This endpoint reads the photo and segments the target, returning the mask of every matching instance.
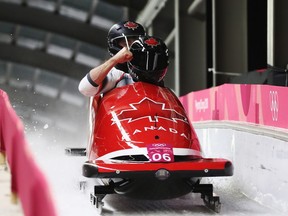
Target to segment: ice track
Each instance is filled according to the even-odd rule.
[[[76,156],[68,156],[64,154],[65,147],[72,147],[55,144],[51,145],[41,145],[39,144],[32,146],[38,161],[43,170],[46,174],[51,186],[55,201],[59,210],[59,216],[77,216],[81,215],[86,216],[93,216],[98,215],[97,210],[90,204],[89,195],[93,185],[93,180],[85,178],[81,176],[81,165],[85,161],[85,157]],[[203,204],[202,200],[198,194],[190,194],[183,197],[171,200],[157,201],[149,201],[135,200],[119,195],[107,195],[104,199],[104,204],[102,215],[164,215],[191,215],[195,216],[202,215],[215,215],[215,213],[206,208]],[[220,215],[250,215],[280,215],[280,214],[256,202],[249,199],[235,189],[230,186],[231,179],[229,178],[221,178],[213,179],[215,187],[214,192],[219,195],[222,203],[222,209]],[[78,183],[82,180],[88,180],[85,191],[80,191]]]
[[[221,213],[217,214],[205,207],[202,200],[198,194],[190,194],[176,199],[160,201],[135,200],[119,195],[107,195],[103,200],[105,204],[103,208],[102,215],[115,215],[119,216],[130,215],[152,215],[167,216],[171,215],[196,216],[203,215],[248,216],[264,215],[268,216],[282,215],[254,201],[249,199],[239,191],[231,186],[231,177],[226,178],[214,178],[213,180],[215,193],[220,196],[222,207]],[[94,179],[88,179],[81,176],[82,163],[85,161],[85,157],[77,156],[69,156],[65,155],[65,147],[76,147],[69,144],[58,143],[57,141],[45,140],[43,136],[39,137],[30,135],[29,138],[34,155],[50,184],[52,193],[60,216],[94,216],[99,215],[96,209],[90,203],[90,192],[92,189]],[[0,202],[0,208],[1,216],[20,216],[21,212],[13,207],[6,206],[8,202]],[[87,179],[87,183],[85,191],[80,191],[79,182]],[[7,177],[4,182],[0,182],[0,189],[9,185]],[[0,193],[0,196],[7,196],[7,189],[6,194]],[[1,177],[5,170],[1,169]]]

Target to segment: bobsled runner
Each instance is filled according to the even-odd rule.
[[[83,176],[90,178],[98,178],[104,184],[94,186],[94,192],[90,195],[91,201],[97,208],[102,209],[104,197],[108,194],[120,194],[137,199],[147,199],[151,200],[162,199],[170,199],[182,196],[191,192],[200,193],[205,205],[216,212],[220,211],[221,204],[218,196],[213,196],[213,184],[200,184],[202,177],[233,176],[233,165],[229,160],[218,158],[204,158],[199,141],[192,125],[188,118],[182,105],[175,94],[170,89],[142,82],[136,83],[117,88],[107,93],[102,97],[94,97],[91,101],[90,114],[91,132],[88,146],[86,150],[87,161],[83,164]]]

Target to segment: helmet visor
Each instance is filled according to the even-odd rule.
[[[140,50],[133,50],[133,59],[131,60],[131,64],[133,65],[137,65],[137,68],[144,71],[153,71],[160,70],[167,67],[167,56],[165,55],[154,52],[150,52],[148,51],[144,52]]]
[[[159,82],[163,79],[166,74],[167,70],[167,67],[157,70],[143,70],[131,64],[131,62],[128,62],[129,73],[130,73],[134,80],[139,81],[147,82],[151,83],[155,83]]]

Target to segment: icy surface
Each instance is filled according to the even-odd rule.
[[[74,147],[69,145],[69,143],[61,142],[59,144],[54,136],[54,143],[48,138],[45,139],[45,134],[40,137],[30,135],[29,139],[33,139],[31,146],[35,156],[46,175],[50,183],[54,198],[60,216],[80,216],[78,215],[92,216],[99,215],[96,209],[90,203],[90,192],[93,186],[93,179],[88,179],[81,176],[81,169],[86,157],[76,156],[71,156],[65,155],[65,147]],[[160,201],[135,200],[119,195],[108,195],[104,198],[105,206],[104,204],[102,215],[165,215],[213,215],[217,214],[208,209],[204,206],[199,194],[190,194],[176,199]],[[258,203],[249,199],[238,190],[232,187],[230,176],[223,178],[215,178],[211,180],[215,184],[214,192],[219,195],[222,203],[222,209],[220,215],[250,215],[281,215],[280,213],[273,211]],[[79,185],[79,181],[87,180],[86,191],[81,191]]]
[[[65,154],[65,148],[70,147],[85,147],[86,140],[79,142],[77,133],[71,133],[69,137],[65,137],[60,129],[54,128],[47,124],[41,127],[27,126],[26,133],[32,152],[40,167],[46,176],[49,183],[59,216],[95,216],[99,215],[96,209],[90,203],[90,195],[95,180],[82,177],[81,173],[82,165],[86,158],[79,156],[69,156]],[[214,192],[219,195],[222,203],[222,209],[220,214],[216,214],[205,207],[199,194],[191,194],[175,199],[160,201],[135,200],[119,195],[107,195],[104,199],[104,204],[102,215],[115,215],[119,216],[126,215],[182,215],[186,216],[190,215],[197,216],[202,215],[249,216],[264,215],[268,216],[281,215],[281,213],[270,209],[258,203],[259,200],[251,200],[241,193],[239,189],[234,187],[232,183],[233,177],[218,178],[210,179],[214,185]],[[9,208],[7,203],[2,201],[1,196],[7,196],[7,189],[4,195],[2,188],[7,188],[8,185],[1,182],[3,179],[0,174],[0,216],[17,216],[21,215],[21,211],[16,207]],[[79,181],[87,181],[87,186],[85,191],[81,191],[79,185]]]

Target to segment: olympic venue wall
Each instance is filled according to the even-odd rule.
[[[220,157],[229,159],[233,162],[234,168],[234,175],[225,179],[234,188],[240,191],[250,198],[281,213],[288,214],[288,172],[287,168],[288,162],[288,106],[288,88],[284,87],[265,85],[242,85],[226,84],[221,86],[190,93],[184,96],[179,97],[197,133],[205,157]]]

